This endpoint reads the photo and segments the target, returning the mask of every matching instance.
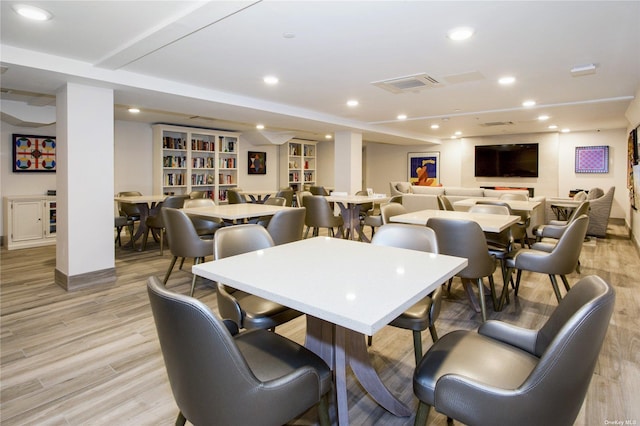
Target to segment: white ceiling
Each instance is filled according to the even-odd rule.
[[[548,132],[549,123],[576,131],[627,127],[624,113],[640,86],[640,1],[553,2],[447,1],[199,1],[1,1],[0,58],[4,72],[1,76],[3,121],[37,126],[40,121],[22,117],[17,104],[46,105],[66,81],[98,85],[115,89],[116,119],[182,124],[250,132],[260,122],[271,132],[290,131],[300,138],[322,139],[325,134],[344,130],[361,131],[364,140],[402,144],[446,141],[457,130],[465,136]],[[425,73],[440,83],[435,87],[395,94],[371,84],[377,81]],[[16,2],[41,6],[53,14],[52,21],[27,22],[11,9]],[[446,37],[447,30],[461,25],[474,27],[475,35],[465,42],[453,42]],[[596,64],[596,74],[573,77],[571,67]],[[498,86],[496,79],[509,73],[518,79],[511,87]],[[268,87],[261,79],[268,74],[279,76],[280,84]],[[143,110],[135,118],[125,110],[130,104]],[[520,106],[526,98],[538,101],[534,109]],[[356,98],[361,104],[355,108],[346,107],[346,100]],[[551,116],[545,123],[536,120],[541,113]],[[401,112],[409,117],[404,122],[395,119]]]

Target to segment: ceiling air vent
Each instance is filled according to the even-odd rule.
[[[434,78],[424,73],[413,75],[408,76],[385,80],[373,82],[371,84],[396,94],[400,93],[409,92],[442,86],[442,84]]]
[[[488,127],[503,126],[507,126],[512,125],[515,123],[511,121],[498,121],[496,122],[490,122],[482,123],[481,126]]]

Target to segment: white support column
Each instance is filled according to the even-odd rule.
[[[112,90],[71,83],[67,83],[57,94],[56,102],[57,124],[57,241],[55,281],[67,290],[72,290],[109,283],[115,281],[114,223],[113,207],[114,185],[114,99]]]
[[[346,192],[351,195],[361,189],[362,181],[362,134],[345,131],[335,133],[334,151],[335,165],[335,190],[341,192]]]

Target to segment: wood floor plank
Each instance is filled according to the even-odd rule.
[[[107,425],[124,423],[140,425],[169,425],[174,423],[177,410],[168,382],[146,293],[146,280],[151,274],[163,278],[171,259],[168,249],[161,257],[156,243],[152,242],[144,253],[116,247],[116,283],[97,289],[89,289],[68,293],[54,283],[55,246],[11,251],[0,250],[0,413],[2,425]],[[582,276],[597,274],[613,284],[617,292],[616,309],[585,402],[576,421],[577,425],[600,425],[616,420],[640,422],[640,297],[638,286],[639,254],[622,225],[610,225],[608,238],[591,238],[584,244],[581,257],[582,271],[568,276],[572,285]],[[414,410],[417,404],[412,392],[412,376],[415,365],[411,332],[386,326],[375,335],[369,352],[373,363],[384,383]],[[510,294],[510,302],[501,313],[488,309],[488,318],[502,320],[529,328],[538,328],[557,305],[548,276],[524,272],[519,297]],[[393,416],[375,403],[349,373],[348,380],[349,416],[353,425],[411,425],[414,419]],[[472,310],[459,280],[455,280],[450,293],[446,292],[437,328],[440,335],[458,329],[475,329],[480,323],[480,315]],[[190,289],[192,260],[187,260],[182,271],[176,267],[168,283],[169,290],[186,294]],[[277,328],[278,332],[300,343],[304,343],[305,321],[302,317]],[[211,283],[198,279],[195,296],[217,313],[215,293]],[[316,410],[312,409],[291,423],[297,425],[317,424]],[[446,417],[431,410],[428,425],[446,425]],[[427,331],[423,336],[424,351],[433,343]],[[502,278],[495,273],[496,284],[501,291]]]

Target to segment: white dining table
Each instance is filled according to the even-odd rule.
[[[356,239],[356,232],[358,239],[366,242],[370,242],[369,238],[362,231],[360,223],[360,206],[363,204],[374,203],[381,204],[389,201],[390,197],[383,194],[377,195],[338,195],[332,194],[326,197],[327,201],[337,203],[340,209],[342,217],[348,232],[348,239]]]
[[[434,210],[422,210],[389,217],[391,222],[419,225],[426,226],[427,222],[430,218],[440,218],[455,219],[470,220],[478,223],[484,232],[493,232],[498,233],[508,228],[521,220],[521,216],[511,215],[505,215],[481,213],[476,213],[464,211]]]
[[[135,247],[135,243],[138,238],[146,234],[148,229],[146,222],[150,211],[155,207],[157,203],[163,202],[167,195],[158,194],[154,195],[126,196],[118,196],[114,197],[114,201],[121,203],[137,204],[140,214],[140,218],[138,227],[131,239],[130,243],[133,249]]]
[[[346,369],[349,365],[360,383],[381,406],[398,416],[411,416],[412,410],[388,390],[377,374],[368,355],[365,336],[374,334],[407,309],[467,266],[467,259],[327,237],[316,237],[192,266],[194,274],[276,302],[307,314],[307,333],[305,345],[324,359],[334,372],[339,424],[348,425],[348,410],[346,384]],[[358,268],[362,261],[366,261],[366,268]]]
[[[293,207],[271,205],[252,203],[241,203],[239,204],[227,204],[203,207],[183,208],[182,210],[188,215],[192,215],[207,218],[215,218],[230,221],[242,220],[257,217],[273,215],[279,211],[283,210],[292,209]]]
[[[494,198],[482,197],[473,197],[454,202],[453,205],[454,209],[462,211],[467,211],[471,207],[478,203],[478,201],[498,201],[503,202],[509,205],[512,210],[526,212],[530,214],[534,209],[541,205],[541,201],[523,200],[511,200]]]

